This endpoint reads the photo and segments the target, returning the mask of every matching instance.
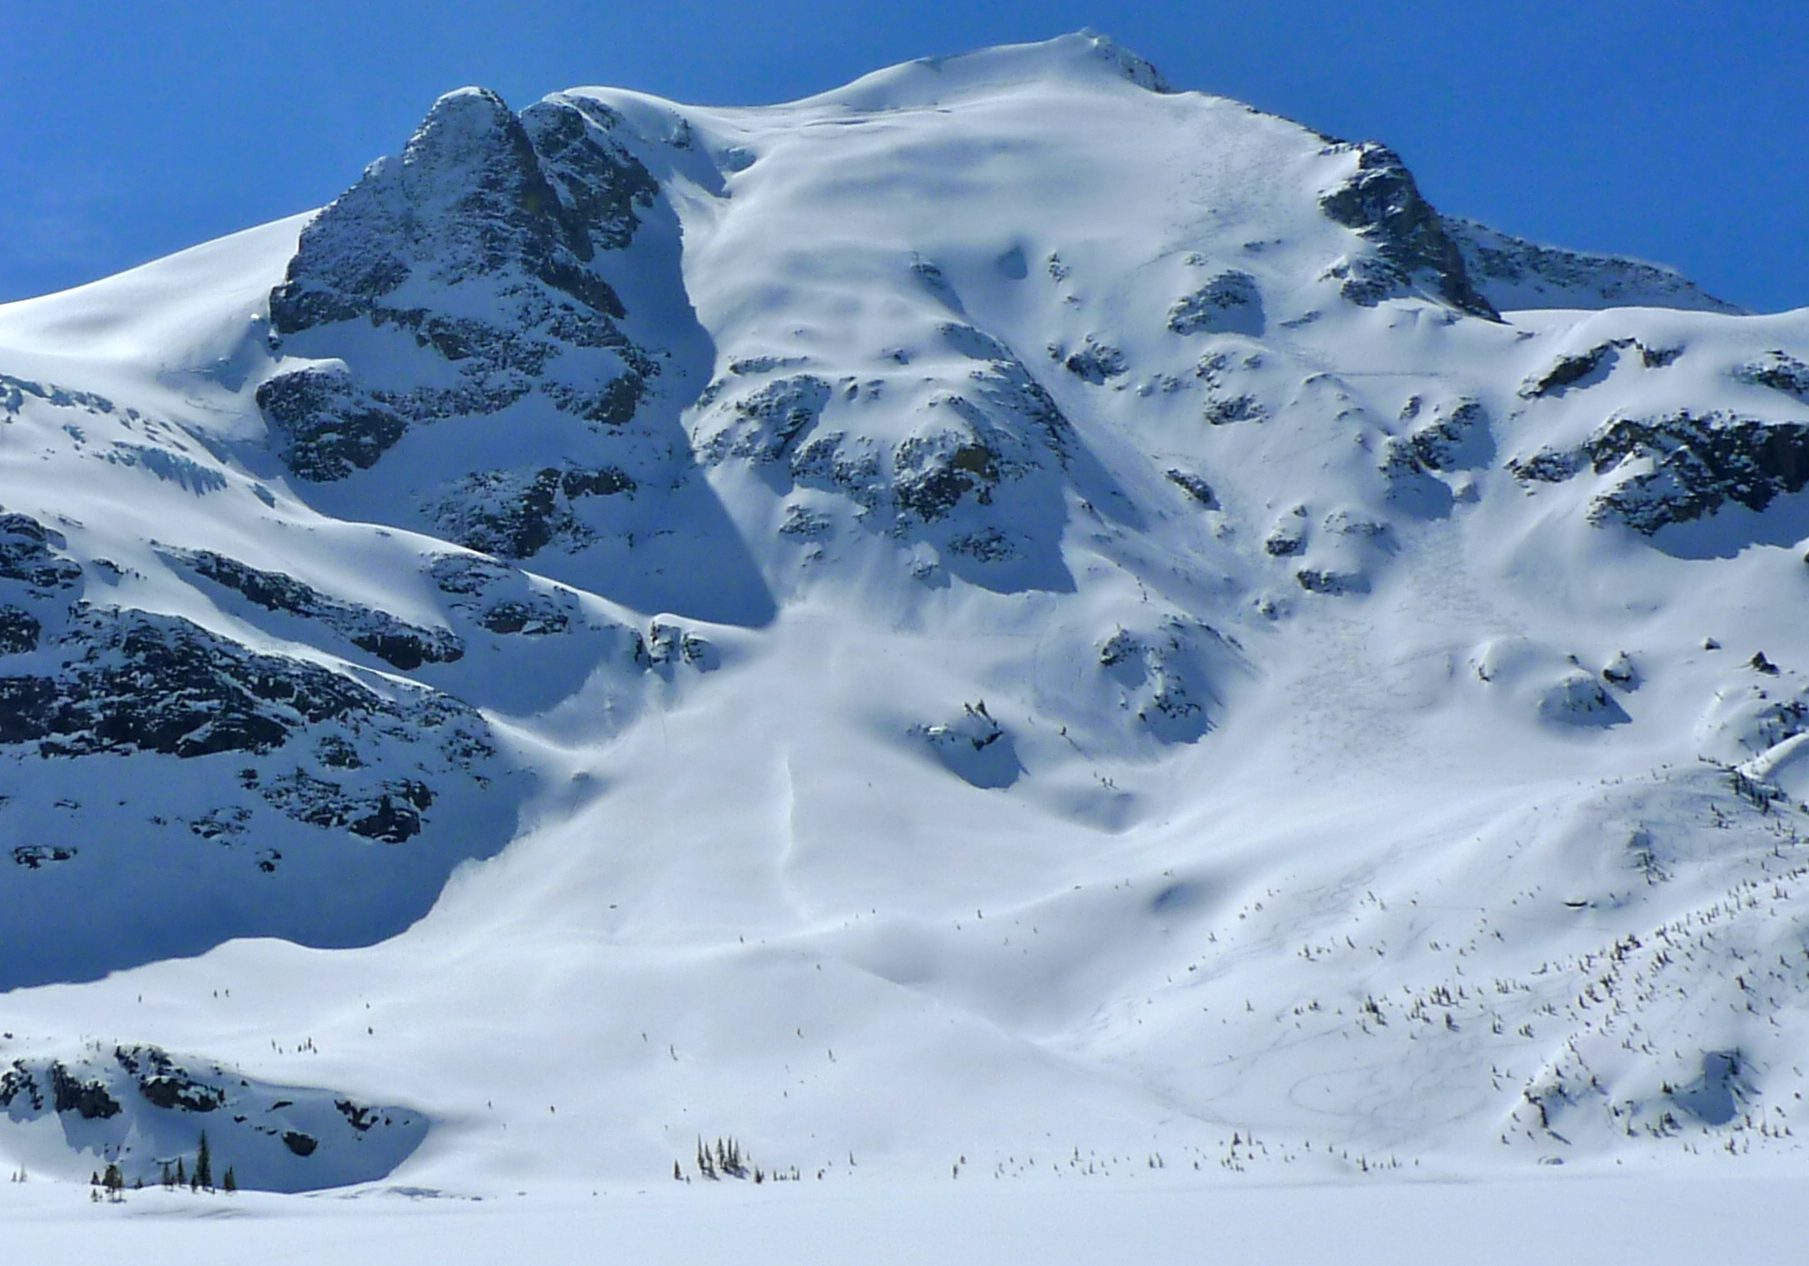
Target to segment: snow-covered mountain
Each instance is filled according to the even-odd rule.
[[[1150,65],[1091,34],[884,69],[821,97],[756,109],[693,108],[619,89],[573,88],[516,113],[488,90],[457,90],[334,203],[63,294],[0,307],[0,1107],[0,1151],[34,1171],[81,1177],[110,1160],[150,1182],[204,1130],[242,1185],[296,1191],[375,1179],[477,1194],[527,1184],[695,1176],[696,1141],[734,1136],[764,1173],[1073,1176],[1155,1168],[1331,1174],[1417,1164],[1453,1171],[1795,1150],[1809,1028],[1809,648],[1809,312],[1747,316],[1660,267],[1540,247],[1433,209],[1398,156],[1165,83]]]

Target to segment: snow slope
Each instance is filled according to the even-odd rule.
[[[36,1175],[79,1178],[111,1160],[149,1181],[202,1130],[247,1186],[293,1191],[375,1180],[473,1196],[556,1182],[696,1181],[697,1141],[734,1136],[766,1173],[830,1183],[885,1177],[1501,1174],[1553,1160],[1654,1171],[1707,1154],[1795,1156],[1809,972],[1803,856],[1809,312],[1736,315],[1676,277],[1536,258],[1533,282],[1475,262],[1488,231],[1439,216],[1396,156],[1164,83],[1144,61],[1081,35],[885,70],[818,98],[760,109],[693,108],[618,89],[574,88],[514,114],[490,92],[459,90],[334,205],[69,292],[0,308],[0,984],[6,995],[0,1148]]]

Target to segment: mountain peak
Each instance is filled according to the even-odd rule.
[[[493,90],[478,85],[467,85],[441,94],[429,109],[423,121],[422,128],[437,124],[441,126],[456,126],[462,121],[468,126],[500,126],[501,117],[513,115],[503,98]]]
[[[1617,297],[1710,303],[1669,273],[1509,240],[1435,212],[1400,159],[1204,93],[1165,95],[1149,63],[1086,33],[890,68],[804,105],[718,110],[579,89],[514,112],[480,87],[442,96],[403,145],[314,218],[0,314],[0,990],[7,991],[0,1148],[30,1145],[33,1171],[83,1178],[103,1145],[134,1180],[207,1135],[250,1186],[300,1188],[374,1179],[486,1197],[526,1181],[663,1179],[697,1134],[743,1130],[773,1169],[912,1177],[1055,1161],[1065,1176],[1112,1166],[1335,1175],[1400,1160],[1521,1172],[1550,1157],[1794,1156],[1809,1001],[1801,839],[1808,816],[1809,311],[1768,317],[1613,306]]]
[[[838,88],[808,99],[813,102],[835,102],[861,109],[884,109],[931,105],[1053,82],[1086,89],[1114,89],[1129,85],[1159,94],[1173,91],[1154,64],[1095,31],[1083,30],[1036,42],[994,46],[962,54],[921,58],[875,71]]]

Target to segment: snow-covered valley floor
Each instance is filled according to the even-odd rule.
[[[397,1266],[401,1263],[533,1263],[537,1266],[725,1261],[741,1266],[788,1266],[856,1262],[871,1266],[1008,1266],[1012,1264],[1273,1263],[1277,1266],[1502,1266],[1574,1262],[1603,1266],[1666,1266],[1797,1261],[1801,1254],[1800,1204],[1809,1188],[1804,1176],[1710,1167],[1700,1174],[1630,1177],[1602,1173],[1485,1181],[1383,1181],[1340,1185],[1237,1183],[1202,1185],[1160,1177],[1092,1182],[853,1183],[834,1188],[706,1190],[656,1186],[499,1195],[476,1203],[383,1191],[284,1199],[251,1192],[226,1198],[137,1192],[122,1206],[91,1205],[81,1191],[49,1184],[0,1190],[0,1252],[8,1262],[129,1261],[148,1266],[210,1266],[231,1263]]]

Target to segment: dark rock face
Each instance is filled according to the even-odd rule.
[[[1578,355],[1562,357],[1542,375],[1531,381],[1521,389],[1520,395],[1529,398],[1561,394],[1600,369],[1614,349],[1612,343],[1605,343]]]
[[[98,1081],[81,1081],[72,1076],[61,1062],[52,1062],[49,1069],[54,1109],[58,1113],[74,1112],[84,1119],[105,1119],[121,1112],[121,1105],[108,1091],[105,1085]]]
[[[506,583],[515,574],[513,569],[490,558],[459,554],[445,554],[434,558],[429,566],[429,576],[441,591],[456,598],[474,598],[482,596],[495,587]]]
[[[1382,449],[1378,470],[1388,482],[1391,501],[1434,517],[1448,513],[1455,504],[1454,492],[1436,477],[1481,468],[1495,460],[1495,444],[1486,408],[1471,396],[1441,401],[1428,410],[1420,397],[1414,396],[1402,411],[1401,421],[1413,424],[1408,432],[1389,437]]]
[[[971,704],[964,703],[962,714],[946,723],[912,727],[912,734],[927,744],[930,750],[947,769],[971,785],[984,789],[1006,788],[1016,782],[1023,770],[1015,751],[1011,734],[993,718],[982,700]]]
[[[200,953],[228,937],[280,935],[311,944],[366,943],[394,933],[425,911],[453,865],[501,846],[511,828],[508,806],[492,814],[492,776],[515,773],[498,755],[484,717],[453,697],[381,674],[248,647],[189,619],[93,603],[83,593],[113,592],[122,571],[91,561],[86,581],[56,533],[24,516],[9,515],[0,532],[0,622],[9,656],[0,660],[0,783],[6,794],[2,884],[14,885],[0,933],[0,989],[93,977],[152,958]],[[163,550],[161,556],[189,581],[285,633],[329,646],[335,638],[403,668],[456,659],[463,642],[447,630],[422,629],[214,552]],[[318,882],[321,873],[342,874],[349,890],[330,903],[295,895],[283,857],[302,858],[300,883]],[[129,886],[104,882],[128,858],[158,881]],[[133,939],[103,933],[123,921],[140,931]],[[88,922],[102,934],[63,932]],[[404,842],[406,857],[383,857]]]
[[[1206,390],[1207,402],[1203,409],[1203,418],[1210,425],[1217,426],[1245,422],[1262,422],[1267,416],[1267,410],[1256,396],[1238,387],[1239,371],[1261,367],[1261,355],[1254,352],[1238,357],[1223,350],[1206,355],[1195,368],[1194,373]]]
[[[1168,329],[1183,336],[1204,332],[1237,333],[1258,337],[1263,333],[1265,321],[1261,292],[1254,278],[1244,272],[1232,270],[1217,274],[1198,289],[1176,300],[1168,314]]]
[[[1121,694],[1121,703],[1142,730],[1163,743],[1193,743],[1213,728],[1207,707],[1217,701],[1210,682],[1236,647],[1211,627],[1169,616],[1151,630],[1118,629],[1098,647],[1097,662],[1104,679]]]
[[[159,1046],[116,1046],[113,1053],[115,1061],[128,1075],[139,1079],[140,1091],[160,1107],[171,1107],[184,1095],[198,1089],[187,1072],[177,1068],[171,1057]],[[207,1106],[198,1110],[211,1111],[223,1096],[217,1088],[207,1087]],[[152,1081],[160,1082],[160,1088],[152,1093],[144,1088]]]
[[[417,688],[389,698],[343,674],[298,658],[257,652],[182,618],[98,606],[62,597],[54,616],[59,629],[45,639],[35,615],[8,622],[58,654],[55,666],[0,678],[0,748],[25,748],[49,759],[151,753],[196,760],[228,752],[268,755],[311,731],[320,766],[352,772],[366,767],[361,744],[399,744],[431,754],[433,767],[467,769],[493,755],[486,723],[465,704]],[[165,558],[262,608],[316,620],[399,668],[457,659],[464,650],[450,632],[416,629],[391,616],[328,597],[287,575],[258,570],[214,552],[164,550]],[[298,767],[292,778],[261,781],[256,768],[244,768],[234,780],[291,819],[385,842],[401,842],[419,833],[436,794],[419,778],[360,775],[345,786],[317,778]],[[13,527],[22,573],[30,580],[68,581],[67,562],[48,553],[54,535],[26,519]],[[251,810],[229,806],[202,812],[187,824],[202,839],[234,839],[249,829]],[[71,859],[74,848],[34,843],[14,849],[14,861],[28,870]],[[219,794],[232,794],[221,770]],[[33,588],[34,598],[61,597]]]
[[[401,843],[419,833],[421,826],[420,812],[411,805],[384,793],[370,812],[350,822],[349,828],[353,833],[385,843]]]
[[[299,477],[318,482],[334,481],[371,466],[403,437],[407,423],[398,413],[359,391],[348,374],[341,370],[309,368],[278,375],[258,387],[256,401],[283,440],[282,458]]]
[[[1051,355],[1060,361],[1069,372],[1089,383],[1100,384],[1127,372],[1128,363],[1122,349],[1100,342],[1089,336],[1081,348],[1065,354],[1058,348],[1050,348]]]
[[[42,1113],[45,1109],[42,1089],[26,1064],[21,1060],[15,1060],[4,1072],[0,1072],[0,1107],[11,1109],[16,1101],[22,1098],[33,1113]]]
[[[786,505],[786,516],[778,530],[780,536],[797,541],[808,541],[829,536],[834,531],[834,520],[830,515],[796,503]]]
[[[1731,502],[1758,512],[1778,497],[1809,487],[1809,424],[1769,422],[1717,412],[1697,416],[1686,411],[1651,419],[1613,418],[1575,450],[1544,450],[1508,467],[1523,482],[1561,482],[1590,469],[1613,480],[1591,503],[1589,517],[1592,523],[1620,522],[1647,536],[1664,527],[1700,518]]]
[[[260,387],[258,401],[285,444],[283,457],[300,477],[318,482],[340,479],[372,465],[411,428],[444,419],[492,415],[531,395],[581,421],[614,427],[633,417],[657,364],[622,333],[623,305],[595,266],[599,252],[627,246],[657,188],[650,174],[610,134],[622,121],[604,106],[575,99],[543,102],[517,119],[493,93],[466,89],[439,100],[398,158],[381,160],[304,230],[297,254],[271,300],[273,339],[309,354],[332,355],[340,344],[333,327],[356,322],[409,340],[435,370],[395,379],[310,367],[279,375]],[[576,379],[545,374],[550,364],[567,355],[586,358],[594,370]],[[445,296],[442,311],[395,297],[425,293]]]
[[[1369,590],[1368,580],[1359,573],[1349,573],[1320,568],[1303,567],[1296,571],[1295,578],[1298,585],[1305,591],[1332,596],[1364,593]]]
[[[491,559],[462,555],[442,555],[430,564],[430,576],[438,588],[452,598],[451,607],[473,618],[483,629],[502,635],[545,636],[565,632],[575,616],[569,604],[550,594],[529,588],[520,573]]]
[[[428,662],[446,662],[460,658],[463,652],[455,639],[448,636],[439,638],[414,630],[402,631],[376,631],[358,634],[352,638],[354,644],[401,670],[411,671]]]
[[[1488,414],[1479,401],[1468,397],[1455,402],[1450,408],[1441,410],[1423,425],[1415,428],[1408,436],[1409,448],[1415,460],[1425,469],[1442,472],[1468,468],[1474,464],[1471,453],[1482,442],[1487,443]]]
[[[59,1130],[73,1147],[102,1149],[118,1165],[128,1186],[156,1184],[179,1154],[194,1159],[197,1137],[204,1133],[212,1154],[214,1181],[229,1166],[243,1188],[290,1191],[382,1178],[420,1144],[429,1125],[412,1110],[398,1105],[365,1106],[328,1088],[270,1085],[214,1061],[175,1056],[151,1044],[113,1045],[110,1054],[97,1043],[87,1043],[81,1051],[58,1058],[16,1058],[0,1072],[0,1106],[14,1125]],[[297,1169],[295,1158],[318,1156],[312,1165]],[[79,1131],[78,1120],[106,1124]],[[310,1182],[308,1169],[323,1171]]]
[[[1737,380],[1772,389],[1809,404],[1809,365],[1775,348],[1759,359],[1734,369],[1734,376]]]
[[[160,1099],[169,1100],[157,1106],[172,1107],[182,1094],[195,1087],[187,1072],[177,1069],[169,1054],[157,1046],[116,1046],[113,1051],[115,1062],[130,1076],[139,1079],[140,1090],[155,1103]],[[209,1107],[199,1110],[212,1111],[222,1094],[217,1089],[208,1088]],[[160,1089],[153,1094],[145,1091],[145,1085],[153,1079],[166,1084],[166,1088]],[[148,1066],[150,1073],[143,1072]]]
[[[155,1045],[115,1045],[109,1058],[96,1047],[65,1060],[16,1059],[0,1073],[0,1106],[18,1124],[55,1113],[111,1123],[103,1137],[114,1140],[107,1155],[116,1156],[127,1183],[155,1184],[177,1154],[193,1155],[197,1135],[204,1131],[213,1154],[215,1180],[229,1161],[242,1188],[296,1191],[325,1182],[342,1184],[348,1171],[361,1180],[380,1178],[414,1150],[426,1133],[428,1124],[407,1107],[361,1105],[329,1089],[269,1085],[212,1061],[177,1058]],[[320,1155],[328,1170],[312,1184],[293,1160]]]
[[[1263,544],[1264,552],[1273,558],[1284,558],[1296,556],[1305,551],[1308,528],[1306,507],[1302,505],[1295,507],[1273,525]]]
[[[1203,411],[1203,418],[1211,426],[1221,426],[1244,422],[1262,421],[1268,414],[1256,397],[1247,393],[1210,400]]]
[[[816,425],[831,395],[830,383],[815,375],[801,374],[772,379],[747,394],[719,408],[721,416],[713,433],[700,443],[700,458],[717,463],[734,456],[761,464],[775,463],[787,458],[802,437]]]
[[[1499,321],[1499,314],[1471,283],[1463,257],[1437,213],[1421,194],[1409,170],[1394,151],[1371,141],[1350,147],[1357,155],[1357,170],[1339,186],[1321,195],[1320,206],[1329,218],[1357,231],[1377,248],[1377,262],[1370,268],[1351,267],[1342,278],[1344,295],[1352,301],[1370,307],[1384,298],[1413,293],[1415,276],[1426,276],[1438,297],[1463,313]]]
[[[818,410],[829,385],[811,374],[776,378],[744,396],[729,427],[698,439],[700,452],[745,456],[780,481],[847,499],[857,508],[855,522],[902,539],[931,539],[943,557],[989,566],[1026,559],[1025,515],[1055,517],[1063,512],[1059,504],[1035,501],[1040,496],[1054,496],[1053,483],[1032,477],[1073,463],[1078,448],[1071,425],[1051,396],[1004,344],[968,324],[949,322],[936,327],[942,341],[972,364],[958,384],[929,398],[914,432],[894,444],[824,428]],[[784,533],[802,539],[822,537],[834,523],[819,510],[795,507]],[[864,392],[881,393],[884,383],[848,383],[847,398],[857,402]],[[741,366],[750,374],[777,367],[776,361]],[[974,567],[961,574],[983,580],[990,573]]]
[[[215,552],[167,550],[165,556],[203,577],[237,593],[258,607],[319,621],[359,647],[399,669],[410,672],[425,663],[452,663],[464,656],[463,642],[448,631],[417,628],[387,613],[334,599],[283,573],[263,571]]]
[[[1561,356],[1543,373],[1529,380],[1519,391],[1521,398],[1532,399],[1562,394],[1567,390],[1601,381],[1613,367],[1622,351],[1637,350],[1645,368],[1661,368],[1673,363],[1681,352],[1672,348],[1649,348],[1632,337],[1605,341],[1579,354]]]
[[[639,640],[636,658],[653,667],[687,664],[706,670],[716,665],[716,651],[709,641],[676,625],[656,620],[649,625],[645,638]]]
[[[375,790],[361,790],[299,770],[272,780],[260,791],[265,800],[288,816],[316,827],[347,830],[357,836],[397,845],[420,833],[423,825],[422,813],[434,803],[434,794],[424,783],[413,779],[392,779],[379,783]]]
[[[367,1106],[359,1105],[348,1099],[335,1100],[334,1105],[352,1129],[360,1133],[367,1132],[378,1124],[378,1114]]]
[[[484,611],[479,619],[483,627],[494,633],[539,636],[561,633],[567,627],[567,618],[564,612],[555,607],[537,607],[524,602],[504,600]]]
[[[144,751],[192,757],[227,751],[268,752],[303,726],[331,719],[355,719],[383,709],[382,700],[347,678],[302,661],[254,653],[183,619],[132,612],[100,612],[83,605],[64,643],[79,655],[57,675],[0,677],[0,744],[36,743],[45,756],[78,756],[92,753]]]
[[[927,523],[946,515],[963,497],[971,494],[980,505],[990,504],[992,489],[999,480],[999,455],[982,443],[957,443],[952,446],[927,437],[915,437],[901,445],[895,457],[898,474],[895,481],[895,494],[902,511]]]
[[[1729,502],[1757,511],[1765,508],[1779,495],[1797,492],[1809,483],[1809,425],[1768,423],[1714,413],[1701,418],[1684,412],[1647,421],[1617,419],[1601,429],[1585,447],[1595,472],[1608,473],[1650,458],[1654,469],[1632,475],[1596,499],[1589,513],[1593,522],[1617,520],[1647,535],[1668,524],[1687,521],[1711,513]]]
[[[76,848],[56,845],[36,844],[16,846],[12,850],[11,855],[15,864],[33,870],[37,870],[48,864],[73,860],[77,853]]]
[[[460,545],[507,559],[529,558],[556,541],[574,549],[592,540],[593,533],[574,513],[574,502],[587,498],[633,493],[637,483],[620,468],[547,468],[532,472],[492,471],[469,475],[429,510],[434,520]]]
[[[463,89],[437,102],[397,160],[383,159],[305,231],[285,283],[272,295],[272,324],[279,335],[367,315],[426,262],[430,279],[447,285],[512,267],[598,312],[619,317],[621,305],[605,284],[582,269],[595,250],[581,215],[562,201],[542,170],[529,133],[493,92]],[[543,118],[539,131],[558,140],[563,154],[573,154],[581,139]],[[571,126],[582,132],[580,117]]]
[[[1220,508],[1218,500],[1213,490],[1204,478],[1197,474],[1174,468],[1165,471],[1165,477],[1181,489],[1204,509],[1215,510]]]
[[[1587,455],[1579,451],[1545,449],[1524,458],[1511,459],[1506,467],[1521,483],[1559,483],[1574,477],[1588,464]]]
[[[80,565],[56,553],[67,546],[62,535],[24,514],[0,512],[0,580],[18,581],[36,591],[45,592],[73,588],[81,582],[82,574]]]
[[[646,168],[612,137],[621,120],[609,108],[591,99],[561,98],[555,102],[541,102],[525,110],[520,119],[549,184],[558,192],[572,228],[587,238],[593,251],[621,249],[630,243],[640,222],[636,209],[653,201],[658,185]]]
[[[37,648],[42,629],[41,623],[27,611],[15,606],[0,605],[0,654],[12,654],[28,652]]]

